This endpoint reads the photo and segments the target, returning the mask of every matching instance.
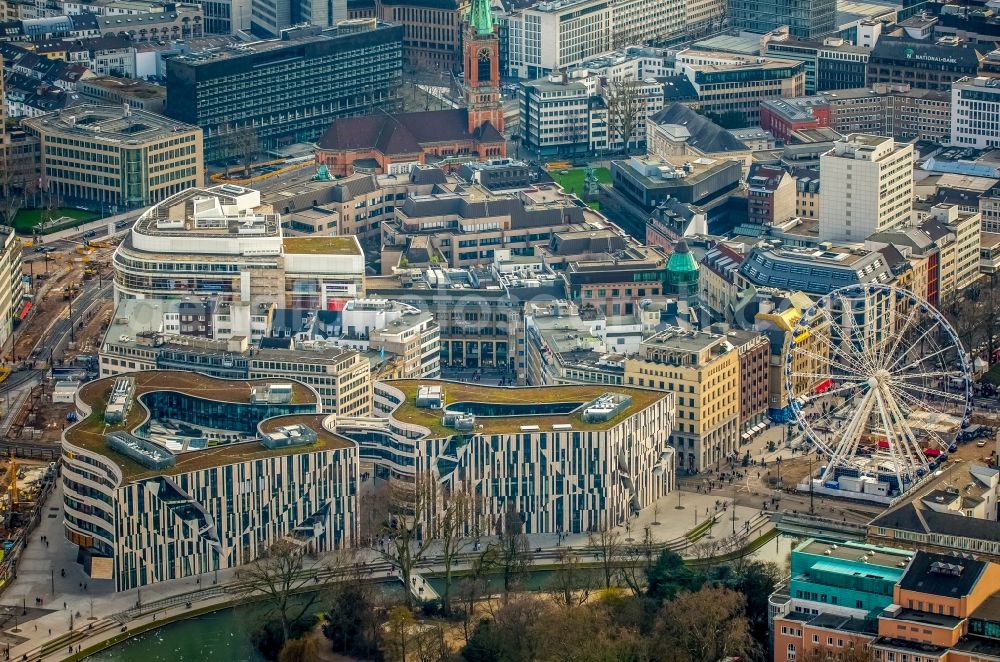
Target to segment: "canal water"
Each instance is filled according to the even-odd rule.
[[[256,652],[249,639],[250,633],[261,619],[261,606],[245,605],[170,624],[144,633],[87,659],[94,662],[207,662],[263,662],[263,658]],[[787,572],[787,558],[799,538],[782,535],[770,541],[754,552],[752,558],[776,562]],[[532,573],[527,588],[534,590],[542,590],[550,585],[553,573],[548,571]],[[441,589],[440,581],[436,579],[428,580],[437,590]]]

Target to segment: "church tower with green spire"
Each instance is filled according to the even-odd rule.
[[[471,8],[467,15],[467,27],[464,42],[464,70],[466,103],[468,111],[469,133],[475,136],[482,133],[486,124],[490,124],[498,132],[503,133],[504,122],[499,80],[499,41],[496,31],[490,0],[472,0]]]

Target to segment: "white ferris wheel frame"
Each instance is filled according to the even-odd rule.
[[[829,460],[819,479],[822,485],[840,466],[861,469],[858,453],[865,435],[872,436],[869,421],[876,416],[888,447],[888,454],[876,449],[875,455],[891,460],[892,470],[883,473],[895,474],[900,491],[931,471],[931,464],[908,420],[906,410],[913,408],[960,418],[960,429],[968,427],[972,406],[972,378],[965,352],[955,330],[933,305],[905,288],[880,284],[865,284],[839,288],[818,299],[795,324],[783,367],[784,387],[795,424],[816,450]],[[860,328],[853,320],[850,325],[840,324],[830,310],[849,302],[852,314],[860,307],[865,310],[873,297],[881,293],[894,309],[897,301],[908,299],[910,311],[892,316],[894,324],[885,343],[868,345],[854,332]],[[851,398],[839,409],[830,408],[830,418],[844,424],[830,427],[831,442],[826,441],[803,409],[803,404],[838,392],[847,392]],[[799,346],[795,340],[808,331],[812,333],[824,322],[830,325],[827,358]],[[908,372],[948,351],[955,353],[958,368]],[[826,363],[826,373],[798,373],[793,367],[796,357],[805,355]],[[957,378],[964,381],[963,393],[953,393],[910,382],[913,378],[936,379],[947,385]],[[800,378],[829,380],[832,384],[821,393],[810,393],[811,385],[797,393],[795,381]],[[911,350],[927,341],[934,329],[944,334],[946,342],[933,342],[933,352],[922,356],[911,356]],[[907,347],[899,346],[920,317],[930,322],[914,343]],[[945,412],[920,397],[933,395],[954,404],[959,413]],[[950,445],[935,433],[927,432],[926,437],[945,452]],[[851,412],[846,420],[833,414],[842,410]],[[834,342],[834,329],[839,330],[839,349]],[[858,396],[858,388],[868,390]]]

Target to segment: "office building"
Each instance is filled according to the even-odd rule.
[[[204,129],[206,159],[210,161],[236,157],[247,132],[265,151],[290,142],[314,142],[336,117],[370,114],[378,109],[394,110],[401,81],[401,56],[402,26],[384,24],[369,20],[328,29],[302,28],[283,30],[281,39],[244,43],[171,57],[166,64],[167,89],[166,114],[172,118]]]
[[[524,383],[525,357],[523,353],[524,331],[523,309],[526,303],[552,301],[565,298],[565,285],[550,270],[540,269],[537,274],[521,273],[502,273],[500,264],[495,263],[485,268],[451,269],[438,267],[414,268],[399,271],[391,276],[369,277],[366,282],[367,295],[387,298],[409,304],[431,314],[439,329],[440,365],[458,368],[502,368],[514,371],[520,383]]]
[[[867,64],[871,48],[862,44],[854,45],[839,37],[828,37],[820,39],[799,38],[791,35],[785,30],[779,28],[770,32],[763,47],[762,55],[800,61],[805,65],[805,93],[811,95],[822,91],[861,87],[865,84],[867,72]]]
[[[952,145],[980,149],[989,149],[1000,147],[1000,90],[997,86],[997,78],[972,77],[959,79],[951,87],[951,126],[950,139]]]
[[[725,334],[730,343],[735,347],[739,357],[740,387],[739,423],[742,434],[740,439],[744,442],[749,440],[751,427],[762,423],[767,415],[769,396],[770,345],[766,336],[755,331],[741,330],[729,330]]]
[[[377,17],[386,22],[403,25],[403,57],[406,64],[415,69],[449,74],[453,71],[459,70],[462,64],[462,31],[464,26],[463,13],[469,10],[470,0],[448,0],[444,2],[437,0],[375,0],[364,8],[365,15]],[[362,12],[353,9],[356,4],[351,1],[352,17]],[[357,3],[359,8],[365,3]]]
[[[125,78],[113,76],[102,76],[80,81],[77,88],[80,95],[90,100],[107,104],[116,105],[128,104],[131,109],[138,109],[162,114],[166,98],[166,87],[131,78]]]
[[[304,24],[322,28],[334,27],[339,23],[348,19],[346,0],[334,0],[330,2],[321,2],[317,0],[251,0],[249,19],[251,33],[260,38],[278,37],[283,29]],[[240,13],[245,12],[247,8],[240,6]],[[240,16],[244,21],[246,17]]]
[[[612,181],[615,190],[643,209],[651,210],[669,199],[691,205],[705,205],[738,188],[743,174],[742,162],[734,160],[714,160],[703,157],[690,161],[676,157],[661,160],[637,157],[626,160],[611,161]]]
[[[761,104],[761,126],[769,130],[777,138],[788,141],[794,132],[812,128],[831,128],[841,134],[862,133],[891,137],[899,141],[924,140],[948,142],[952,129],[952,97],[949,92],[914,88],[906,84],[887,84],[880,83],[872,86],[826,92],[807,97],[766,101]]]
[[[802,0],[794,2],[780,2],[776,0],[728,0],[728,16],[733,27],[760,33],[765,33],[787,25],[791,35],[806,39],[813,39],[831,34],[837,30],[836,13],[837,8],[835,0]]]
[[[293,540],[309,553],[329,552],[358,544],[358,458],[356,445],[332,432],[327,418],[319,413],[319,398],[312,388],[286,378],[280,380],[229,381],[191,373],[152,371],[95,380],[78,391],[76,402],[84,417],[62,433],[62,477],[64,524],[68,540],[79,547],[78,555],[89,577],[112,580],[117,591],[126,591],[164,581],[201,576],[252,562],[279,540]]]
[[[757,125],[759,121],[760,102],[769,99],[801,96],[805,90],[804,66],[802,62],[785,59],[718,52],[709,52],[686,49],[676,54],[675,71],[686,76],[697,92],[700,112],[719,116],[736,113],[740,115],[747,125]]]
[[[684,0],[684,35],[701,35],[714,34],[720,31],[725,24],[727,13],[727,0]]]
[[[607,227],[611,224],[598,211],[579,205],[577,197],[566,195],[557,185],[549,184],[518,191],[494,193],[479,185],[462,186],[450,191],[409,198],[396,208],[392,217],[382,221],[382,271],[389,274],[394,266],[469,267],[489,265],[500,250],[509,250],[515,255],[530,256],[535,249],[549,244],[555,233],[577,227]]]
[[[672,431],[669,443],[675,449],[677,468],[697,472],[716,467],[739,450],[740,443],[740,364],[738,352],[726,337],[698,331],[687,332],[669,329],[642,342],[638,355],[625,359],[625,385],[672,392],[676,399],[676,426]]]
[[[983,59],[982,48],[970,43],[943,40],[933,43],[883,36],[876,43],[869,57],[866,84],[870,86],[877,83],[908,84],[915,88],[948,91],[954,82],[963,78],[977,76]]]
[[[362,471],[370,471],[377,479],[386,479],[398,494],[413,493],[416,486],[432,481],[434,498],[426,506],[427,526],[433,531],[451,495],[466,493],[475,497],[474,515],[463,523],[463,536],[478,530],[491,530],[505,514],[517,513],[524,533],[582,533],[622,526],[630,517],[676,488],[672,448],[665,442],[673,423],[673,394],[604,384],[515,389],[428,380],[377,381],[373,389],[378,419],[338,419],[337,432],[359,444]]]
[[[24,120],[23,125],[27,133],[39,140],[42,189],[76,204],[83,204],[111,212],[154,204],[189,188],[200,185],[204,177],[201,128],[180,123],[147,111],[132,109],[127,104],[122,106],[83,105]]]
[[[752,161],[750,148],[731,133],[700,113],[681,103],[671,103],[646,121],[647,152],[650,158],[674,161],[680,159],[693,162],[702,158],[721,161],[732,160],[739,161],[742,165],[744,172],[748,171]]]
[[[585,60],[610,52],[617,46],[612,39],[612,3],[607,0],[556,0],[539,3],[514,11],[507,17],[508,39],[508,69],[511,76],[534,80],[565,68],[582,64]]]
[[[255,306],[296,307],[311,310],[339,309],[345,302],[363,294],[364,257],[356,236],[283,236],[281,217],[269,205],[261,204],[260,192],[232,185],[222,185],[207,189],[189,188],[144,211],[114,254],[116,299],[139,298],[167,299],[188,296],[220,295],[226,301],[239,301]]]
[[[503,135],[504,123],[499,80],[499,42],[490,7],[481,0],[474,0],[464,38],[464,108],[395,114],[378,113],[361,117],[335,119],[317,143],[316,159],[334,175],[345,176],[358,169],[379,174],[402,174],[428,162],[444,165],[470,160],[483,160],[506,157],[506,141]]]
[[[862,134],[852,134],[841,140],[836,141],[833,149],[822,155],[820,169],[823,192],[820,202],[818,237],[822,241],[861,241],[874,233],[908,223],[912,212],[913,192],[913,145],[897,144],[893,139]]]
[[[994,657],[1000,642],[996,609],[1000,600],[997,589],[1000,584],[1000,565],[969,555],[916,551],[893,591],[893,603],[878,616],[878,635],[868,647],[876,660],[924,659],[949,662],[974,662]]]
[[[741,287],[752,286],[777,288],[804,292],[811,295],[825,295],[836,288],[859,284],[891,282],[893,275],[883,256],[876,251],[867,251],[838,246],[819,248],[789,247],[776,247],[768,245],[754,247],[742,264],[737,279]]]
[[[458,180],[433,165],[420,168],[414,166],[408,173],[399,175],[375,175],[368,173],[358,173],[340,178],[318,176],[307,182],[297,183],[294,189],[268,192],[262,196],[262,202],[271,206],[286,219],[290,229],[310,234],[331,235],[356,235],[360,242],[379,242],[382,219],[392,216],[395,208],[402,205],[408,197],[441,192],[457,186]]]
[[[855,650],[863,650],[878,634],[878,615],[893,604],[894,589],[912,558],[911,551],[851,541],[831,541],[809,538],[796,546],[790,554],[790,578],[771,595],[769,604],[773,644],[772,659],[776,662],[794,662],[805,659],[832,659]]]
[[[795,328],[805,312],[814,304],[814,300],[800,291],[761,288],[753,297],[744,296],[734,306],[733,317],[742,328],[755,331],[766,337],[770,345],[767,414],[770,419],[778,423],[792,421],[794,416],[785,385],[785,363],[793,342],[806,351],[793,355],[792,368],[794,372],[805,376],[796,378],[795,387],[803,392],[812,390],[823,383],[823,370],[829,350],[827,322],[820,322],[807,334],[795,334]]]

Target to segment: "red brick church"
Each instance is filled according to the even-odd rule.
[[[481,160],[506,156],[506,142],[502,134],[504,122],[499,82],[499,42],[488,0],[473,0],[464,41],[465,109],[390,114],[381,112],[366,116],[336,119],[317,142],[316,157],[317,164],[326,165],[332,176],[347,176],[357,169],[378,174],[407,173],[412,165],[432,163],[450,157],[471,155]]]

